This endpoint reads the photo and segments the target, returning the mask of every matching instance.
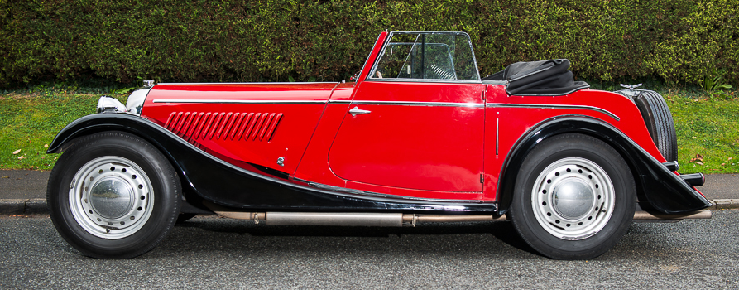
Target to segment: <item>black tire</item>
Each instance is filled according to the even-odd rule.
[[[615,92],[626,96],[632,98],[640,111],[643,119],[653,141],[667,162],[677,161],[678,157],[678,152],[676,132],[673,119],[665,100],[659,93],[651,90],[621,90]]]
[[[583,134],[563,134],[545,140],[535,147],[525,159],[517,176],[513,199],[509,213],[514,226],[523,239],[534,249],[543,255],[555,259],[590,259],[599,256],[615,245],[627,231],[631,224],[635,210],[635,184],[628,166],[618,153],[612,147],[597,139]]]
[[[51,173],[47,189],[47,202],[49,206],[51,219],[60,235],[70,244],[86,256],[97,258],[132,258],[148,252],[160,242],[174,225],[179,213],[181,189],[178,177],[170,163],[154,146],[133,135],[120,132],[106,132],[80,137],[62,154]]]

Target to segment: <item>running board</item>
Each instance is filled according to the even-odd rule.
[[[506,220],[506,215],[499,216],[495,215],[436,215],[389,213],[336,213],[314,212],[249,212],[227,211],[214,211],[218,215],[229,218],[243,220],[252,220],[256,223],[263,222],[268,225],[322,225],[345,226],[367,226],[390,227],[414,226],[419,222],[462,222],[485,221],[497,221]],[[711,210],[705,210],[687,215],[656,215],[643,211],[635,211],[634,220],[643,221],[676,221],[686,219],[709,219],[713,216]]]

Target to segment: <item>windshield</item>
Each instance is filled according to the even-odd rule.
[[[367,79],[374,80],[407,80],[476,81],[480,80],[469,37],[466,33],[460,32],[392,32],[389,40],[381,52],[379,59]]]

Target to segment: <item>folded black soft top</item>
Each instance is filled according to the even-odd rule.
[[[511,95],[562,95],[571,93],[590,86],[584,81],[574,81],[573,75],[569,68],[570,62],[566,59],[555,59],[553,60],[544,60],[525,62],[519,62],[509,65],[505,69],[482,79],[485,80],[504,80],[508,82],[506,89],[507,93]]]

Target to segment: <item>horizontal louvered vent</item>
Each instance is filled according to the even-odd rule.
[[[277,127],[283,115],[280,113],[235,113],[229,112],[215,113],[193,112],[175,112],[170,115],[164,127],[186,139],[200,140],[211,139],[257,141],[269,142],[272,138]]]

